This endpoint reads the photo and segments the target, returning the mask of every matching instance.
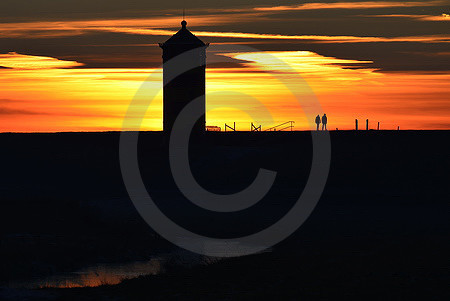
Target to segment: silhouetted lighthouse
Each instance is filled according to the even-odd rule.
[[[165,133],[170,133],[177,117],[184,107],[190,102],[198,97],[202,98],[201,113],[201,117],[195,125],[192,131],[194,133],[205,132],[205,113],[206,109],[205,98],[205,82],[206,60],[206,48],[210,45],[204,43],[186,28],[187,23],[184,19],[181,23],[182,27],[179,31],[164,43],[158,45],[163,49],[163,61],[164,65],[163,70],[164,83],[163,100],[163,128]],[[184,53],[183,61],[189,61],[189,64],[194,68],[184,73],[180,74],[184,64],[165,64],[172,59]],[[175,78],[171,81],[170,82],[170,78]]]

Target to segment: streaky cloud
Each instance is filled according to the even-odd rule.
[[[364,15],[367,17],[388,18],[406,18],[413,19],[421,21],[428,21],[441,22],[450,21],[450,15],[444,13],[440,15],[423,15],[403,14],[395,14],[375,15]]]
[[[119,33],[133,35],[164,36],[170,36],[174,34],[174,30],[153,27],[137,22],[140,20],[99,20],[88,22],[48,22],[26,23],[0,23],[0,37],[25,38],[37,39],[55,36],[68,36],[85,34],[86,35],[95,32],[102,32]],[[196,31],[191,31],[198,36],[206,37],[240,39],[279,40],[299,40],[318,43],[377,43],[400,42],[433,43],[446,43],[450,42],[450,35],[434,35],[390,37],[340,35],[335,36],[327,35],[293,35],[239,32],[213,31]]]
[[[253,10],[262,11],[281,11],[304,10],[310,10],[333,9],[370,9],[379,8],[412,7],[424,7],[444,5],[447,3],[444,1],[400,1],[396,2],[384,1],[366,1],[362,2],[346,2],[318,3],[306,3],[298,5],[283,6],[261,7],[257,7]]]
[[[4,107],[0,107],[0,116],[4,115],[2,116],[9,115],[7,116],[14,115],[48,115],[48,114],[42,111],[35,111],[23,109],[16,109]]]
[[[378,37],[344,36],[309,35],[288,35],[274,34],[254,33],[232,32],[221,32],[199,31],[192,31],[195,35],[205,37],[237,38],[240,39],[256,39],[287,40],[299,40],[312,41],[326,43],[363,43],[386,42],[409,42],[432,43],[450,43],[450,35],[436,35],[418,36],[396,37]],[[149,35],[171,35],[176,32],[168,30],[150,29],[124,28],[111,27],[106,28],[102,28],[102,30],[123,33]]]
[[[10,52],[6,54],[0,54],[0,66],[5,67],[11,69],[33,70],[38,69],[55,69],[82,67],[84,64],[74,61],[65,61],[50,57],[38,56],[27,55],[19,54],[15,52]]]

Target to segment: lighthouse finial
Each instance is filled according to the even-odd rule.
[[[182,27],[182,28],[186,28],[187,24],[187,22],[185,20],[185,9],[183,9],[183,19],[181,23]]]

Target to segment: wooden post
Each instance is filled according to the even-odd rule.
[[[400,131],[400,126],[398,126],[397,130]]]
[[[369,119],[367,119],[366,122],[366,129],[368,132],[369,128]]]
[[[355,119],[355,130],[358,131],[358,119]]]
[[[379,131],[380,129],[380,122],[378,122],[377,130]]]

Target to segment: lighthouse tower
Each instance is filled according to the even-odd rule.
[[[210,45],[204,43],[187,29],[187,23],[184,19],[181,23],[182,27],[179,31],[165,42],[159,44],[163,51],[163,80],[164,84],[163,99],[163,129],[165,134],[170,134],[176,119],[185,106],[195,99],[200,97],[202,105],[196,115],[201,117],[195,124],[192,133],[197,134],[205,131],[205,115],[206,111],[205,96],[206,49]],[[166,63],[183,53],[182,60],[189,60],[189,65],[193,68],[185,72],[180,72],[180,66],[185,64]]]

